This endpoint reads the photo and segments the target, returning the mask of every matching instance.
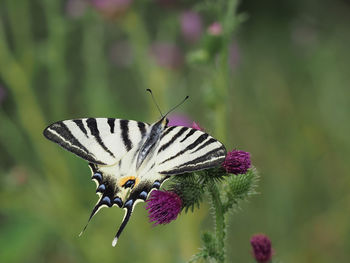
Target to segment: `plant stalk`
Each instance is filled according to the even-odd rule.
[[[220,194],[219,190],[216,184],[210,184],[209,186],[209,190],[211,195],[213,206],[215,210],[215,227],[216,247],[217,253],[215,253],[217,256],[217,262],[221,262],[221,263],[225,262],[225,238],[226,230],[225,217],[225,213]]]

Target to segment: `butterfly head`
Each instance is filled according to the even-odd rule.
[[[159,122],[158,122],[163,129],[166,127],[167,127],[168,123],[169,123],[169,119],[165,116],[161,118]]]

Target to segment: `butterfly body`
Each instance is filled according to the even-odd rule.
[[[167,127],[168,120],[163,116],[160,120],[150,125],[142,122],[109,118],[90,118],[60,121],[48,126],[44,131],[44,136],[77,155],[88,161],[93,174],[92,179],[96,182],[99,199],[90,216],[89,220],[103,207],[117,206],[126,210],[123,221],[112,244],[115,245],[120,234],[127,223],[136,204],[141,201],[145,201],[153,189],[159,189],[164,181],[172,175],[201,170],[220,165],[224,160],[226,153],[225,147],[211,136],[201,131],[186,127],[178,126]]]

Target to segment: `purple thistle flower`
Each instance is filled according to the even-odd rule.
[[[198,13],[191,11],[186,11],[181,14],[180,20],[181,26],[181,30],[182,34],[187,41],[191,43],[194,43],[198,41],[202,34],[202,21],[200,16]]]
[[[270,261],[273,254],[273,251],[271,246],[271,242],[267,236],[263,234],[256,234],[251,238],[250,242],[253,249],[253,255],[258,263],[266,263]]]
[[[147,200],[147,204],[146,209],[148,210],[150,222],[154,222],[153,225],[155,226],[159,224],[167,224],[176,219],[178,215],[181,211],[182,206],[182,202],[180,198],[176,193],[168,191],[164,191],[154,190],[151,194],[150,198]]]
[[[180,126],[191,127],[191,120],[185,115],[177,114],[173,114],[168,117],[169,121],[168,126]]]
[[[251,153],[238,150],[234,150],[230,152],[229,152],[226,157],[224,162],[222,165],[226,170],[228,173],[239,174],[245,174],[247,171],[251,166],[250,154]]]
[[[193,122],[191,128],[202,131],[203,129],[195,122]]]

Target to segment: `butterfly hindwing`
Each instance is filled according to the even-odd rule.
[[[44,136],[49,139],[57,143],[67,150],[72,152],[77,155],[90,162],[103,165],[108,165],[113,164],[124,156],[126,152],[130,151],[133,147],[138,145],[147,134],[149,129],[149,125],[145,123],[135,121],[110,118],[85,118],[81,119],[67,120],[54,123],[47,127],[44,131]]]
[[[226,154],[226,149],[221,143],[206,133],[192,128],[177,126],[172,126],[165,129],[160,140],[157,150],[156,162],[157,172],[161,174],[168,175],[180,174],[190,172],[206,169],[220,165],[224,161]]]

